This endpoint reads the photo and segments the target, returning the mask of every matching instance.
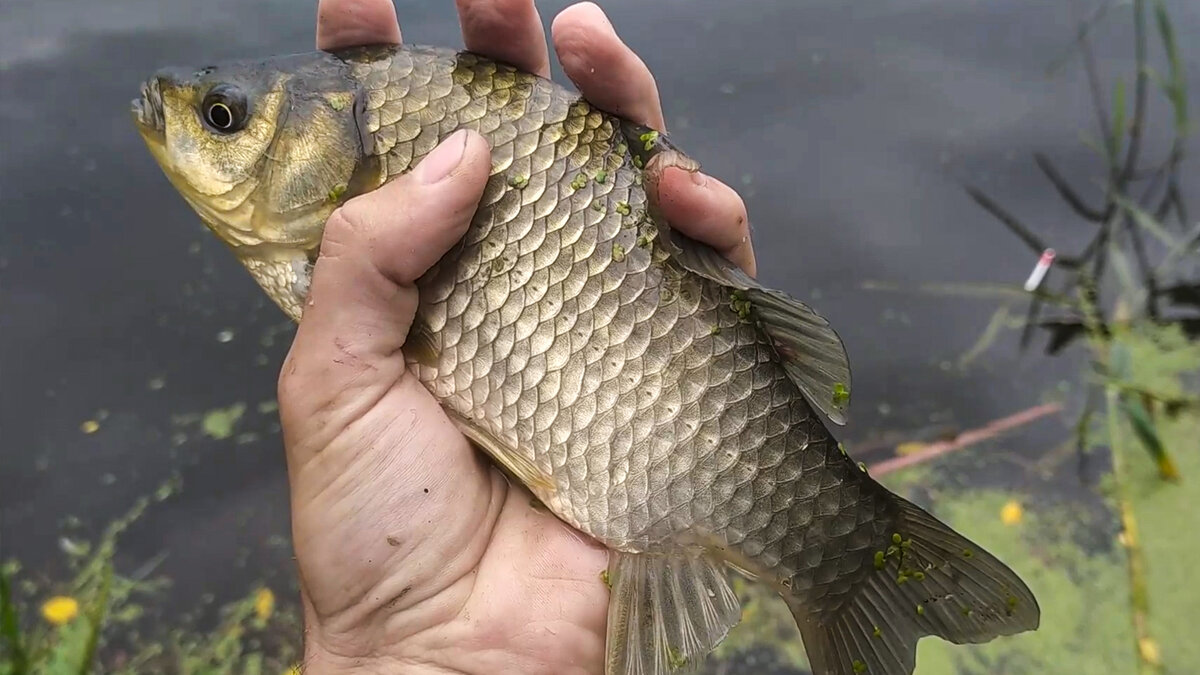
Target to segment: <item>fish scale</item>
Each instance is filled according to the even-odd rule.
[[[669,165],[694,171],[694,164],[660,134],[601,109],[545,79],[474,54],[424,47],[373,47],[159,75],[146,85],[133,110],[149,147],[175,185],[288,315],[300,320],[324,220],[343,201],[399,177],[458,128],[476,129],[490,142],[492,170],[471,225],[459,242],[417,281],[421,301],[404,350],[409,368],[442,405],[459,429],[566,522],[610,548],[606,673],[659,675],[695,667],[741,617],[726,575],[730,567],[780,592],[797,620],[815,674],[912,673],[917,639],[931,633],[955,642],[979,642],[1036,628],[1041,613],[1031,592],[1002,562],[875,481],[843,452],[818,414],[843,423],[850,371],[840,339],[812,309],[753,280],[709,248],[678,233],[663,221],[647,191]],[[222,85],[247,97],[243,127],[215,141],[200,123],[205,100]]]

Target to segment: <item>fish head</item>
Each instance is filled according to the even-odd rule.
[[[149,150],[171,183],[210,229],[231,248],[269,295],[293,318],[298,318],[312,262],[316,257],[325,222],[338,204],[383,182],[376,159],[367,151],[371,140],[363,132],[364,93],[349,73],[349,65],[329,54],[319,53],[205,67],[163,69],[142,84],[140,96],[131,104],[134,121]]]

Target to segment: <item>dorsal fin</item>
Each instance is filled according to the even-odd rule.
[[[687,270],[724,286],[731,291],[731,305],[746,318],[755,320],[774,345],[790,380],[798,387],[809,402],[835,424],[845,425],[851,387],[851,372],[844,344],[826,320],[810,307],[780,291],[767,289],[709,246],[671,229],[652,202],[658,241],[675,263]],[[649,195],[654,195],[659,176],[666,168],[675,167],[690,172],[699,171],[699,164],[680,150],[663,135],[647,127],[628,122],[621,126],[637,165],[645,169]]]
[[[666,236],[660,233],[659,240],[666,245],[673,260],[682,267],[732,289],[732,301],[739,311],[754,319],[773,343],[791,380],[803,393],[808,401],[836,424],[845,424],[851,385],[851,373],[847,355],[842,341],[826,320],[805,304],[780,291],[767,289],[710,247],[673,230],[666,230]]]

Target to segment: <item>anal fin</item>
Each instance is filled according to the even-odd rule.
[[[741,619],[740,603],[729,584],[724,564],[704,556],[681,551],[677,554],[659,555],[624,553],[613,551],[610,558],[609,579],[612,589],[608,613],[606,675],[663,675],[694,672],[702,665],[704,659]]]

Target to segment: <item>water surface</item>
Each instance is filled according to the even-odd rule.
[[[183,475],[183,494],[153,509],[125,538],[119,564],[136,565],[164,551],[176,605],[191,608],[206,594],[236,597],[261,578],[283,590],[291,581],[285,470],[276,421],[268,405],[292,329],[216,239],[206,233],[145,152],[126,111],[140,81],[159,66],[311,49],[314,4],[289,1],[6,0],[0,35],[0,430],[0,536],[4,557],[15,555],[52,578],[61,573],[60,526],[73,515],[90,534],[174,472]],[[674,140],[747,198],[763,279],[815,304],[841,332],[855,371],[854,421],[842,434],[852,445],[888,431],[916,437],[934,427],[969,428],[1036,404],[1045,388],[1076,373],[1075,362],[1018,356],[1010,338],[967,370],[947,367],[974,343],[995,305],[987,302],[863,290],[864,280],[1017,283],[1029,272],[1034,257],[964,196],[963,181],[980,184],[1067,247],[1087,236],[1035,171],[1030,152],[1046,151],[1080,184],[1098,177],[1099,164],[1077,135],[1093,127],[1078,63],[1051,79],[1044,68],[1063,51],[1088,4],[1029,0],[909,0],[833,1],[610,0],[602,3],[618,29],[656,73]],[[398,1],[405,37],[416,42],[461,46],[452,2]],[[1097,37],[1102,68],[1129,68],[1129,23],[1119,14]],[[239,403],[246,409],[227,438],[205,435],[195,417]],[[1200,5],[1173,2],[1180,45],[1200,39]],[[1021,451],[1037,455],[1065,433],[1064,420],[1032,428]],[[990,482],[1021,481],[1001,471],[978,477]],[[547,23],[564,3],[540,2]],[[87,419],[100,423],[95,434],[80,430]],[[1079,486],[1046,484],[1047,493]]]

